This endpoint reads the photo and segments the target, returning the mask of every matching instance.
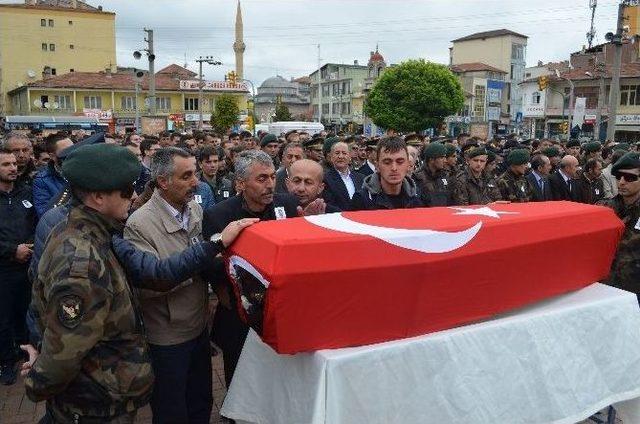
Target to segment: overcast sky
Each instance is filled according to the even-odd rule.
[[[410,58],[424,58],[435,62],[448,63],[448,50],[451,40],[479,31],[507,28],[528,36],[527,63],[534,66],[538,60],[555,61],[567,59],[570,52],[579,50],[585,42],[590,23],[588,0],[301,0],[242,0],[245,52],[245,77],[258,85],[266,78],[278,74],[286,78],[307,75],[317,68],[319,43],[321,62],[353,63],[354,58],[364,65],[377,44],[387,63],[397,63]],[[171,63],[187,64],[190,69],[198,71],[194,59],[200,55],[211,55],[222,61],[224,66],[214,68],[205,64],[205,78],[222,79],[224,74],[234,68],[233,44],[236,0],[88,0],[89,4],[103,6],[105,10],[116,12],[116,36],[118,65],[143,67],[145,63],[133,59],[132,51],[144,47],[142,27],[154,28],[157,70]],[[599,0],[596,15],[596,42],[603,42],[606,32],[615,30],[617,0]],[[11,3],[17,0],[0,0]]]

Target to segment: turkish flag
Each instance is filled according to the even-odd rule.
[[[348,212],[259,223],[245,230],[227,252],[227,268],[238,296],[240,313],[278,353],[288,353],[363,345],[415,336],[468,323],[589,285],[607,276],[624,226],[609,208],[567,202],[536,203],[378,211]]]

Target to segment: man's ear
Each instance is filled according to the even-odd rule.
[[[156,180],[156,186],[162,190],[166,190],[168,187],[169,180],[167,177],[163,176],[158,176]]]
[[[321,182],[318,187],[319,187],[318,196],[324,191],[325,187],[325,183],[323,182]]]
[[[241,192],[244,190],[245,186],[245,182],[244,180],[236,179],[235,184],[236,192],[240,193]]]

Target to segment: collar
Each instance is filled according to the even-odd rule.
[[[251,217],[263,218],[267,213],[268,215],[269,211],[273,209],[273,202],[266,206],[264,210],[261,212],[255,212],[250,209],[243,195],[239,193],[239,196],[241,200],[241,208]]]
[[[182,230],[190,231],[194,225],[194,220],[191,216],[191,207],[188,203],[182,212],[178,211],[164,200],[157,189],[155,189],[149,201],[153,203],[159,211],[159,216],[164,226],[168,233],[173,233]],[[181,215],[183,221],[188,218],[188,228],[184,228],[183,223],[178,221],[176,217],[177,215]]]
[[[344,179],[350,177],[351,172],[350,169],[347,168],[347,171],[343,173],[336,168],[334,168],[339,175]]]
[[[538,183],[542,180],[543,180],[543,177],[534,170],[531,171],[531,172],[534,176],[534,177]]]
[[[558,171],[562,177],[564,179],[565,183],[569,181],[570,180],[572,179],[564,173],[560,168]]]
[[[110,235],[123,232],[124,227],[124,223],[120,221],[102,214],[94,209],[82,204],[80,204],[72,208],[69,214],[69,219],[78,219],[87,221],[94,226],[101,232],[105,232],[105,235]]]

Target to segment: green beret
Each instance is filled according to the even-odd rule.
[[[542,154],[550,158],[553,157],[560,157],[561,155],[561,153],[559,149],[555,147],[547,147],[541,151]]]
[[[528,163],[530,159],[530,155],[527,149],[515,149],[510,152],[507,157],[506,161],[508,165],[522,165]]]
[[[453,156],[457,154],[457,150],[456,146],[450,143],[446,144],[445,143],[446,151],[446,156],[449,157]]]
[[[481,155],[487,155],[488,157],[488,153],[486,149],[482,147],[477,147],[475,148],[474,148],[467,153],[467,157],[470,159]]]
[[[620,158],[612,167],[611,172],[614,173],[619,170],[624,169],[631,169],[640,168],[640,154],[637,152],[629,152]]]
[[[487,159],[487,163],[491,163],[495,161],[497,157],[497,154],[493,151],[491,150],[487,150],[488,157]]]
[[[276,135],[269,133],[265,135],[261,139],[260,143],[260,147],[264,147],[268,145],[270,143],[277,143],[278,139]]]
[[[580,141],[576,139],[572,139],[567,142],[565,146],[567,148],[576,147],[580,147]]]
[[[433,159],[441,157],[447,157],[447,148],[441,143],[434,142],[429,144],[425,147],[423,151],[423,155],[424,159]]]
[[[324,138],[320,137],[316,137],[308,140],[306,140],[302,143],[304,148],[310,148],[316,146],[322,146],[324,142]]]
[[[629,151],[630,147],[629,143],[619,143],[615,145],[614,144],[613,149],[614,151],[621,150],[625,151]]]
[[[111,191],[123,189],[132,185],[139,177],[141,170],[141,165],[137,157],[127,148],[111,144],[102,143],[80,147],[69,154],[62,165],[62,173],[71,185],[89,191]]]
[[[341,141],[340,140],[339,138],[334,136],[335,137],[329,137],[325,139],[323,147],[323,153],[325,157],[330,151],[333,145]]]
[[[589,142],[591,143],[587,143],[583,146],[583,150],[588,153],[592,153],[596,152],[601,151],[602,147],[602,145],[598,142]]]

